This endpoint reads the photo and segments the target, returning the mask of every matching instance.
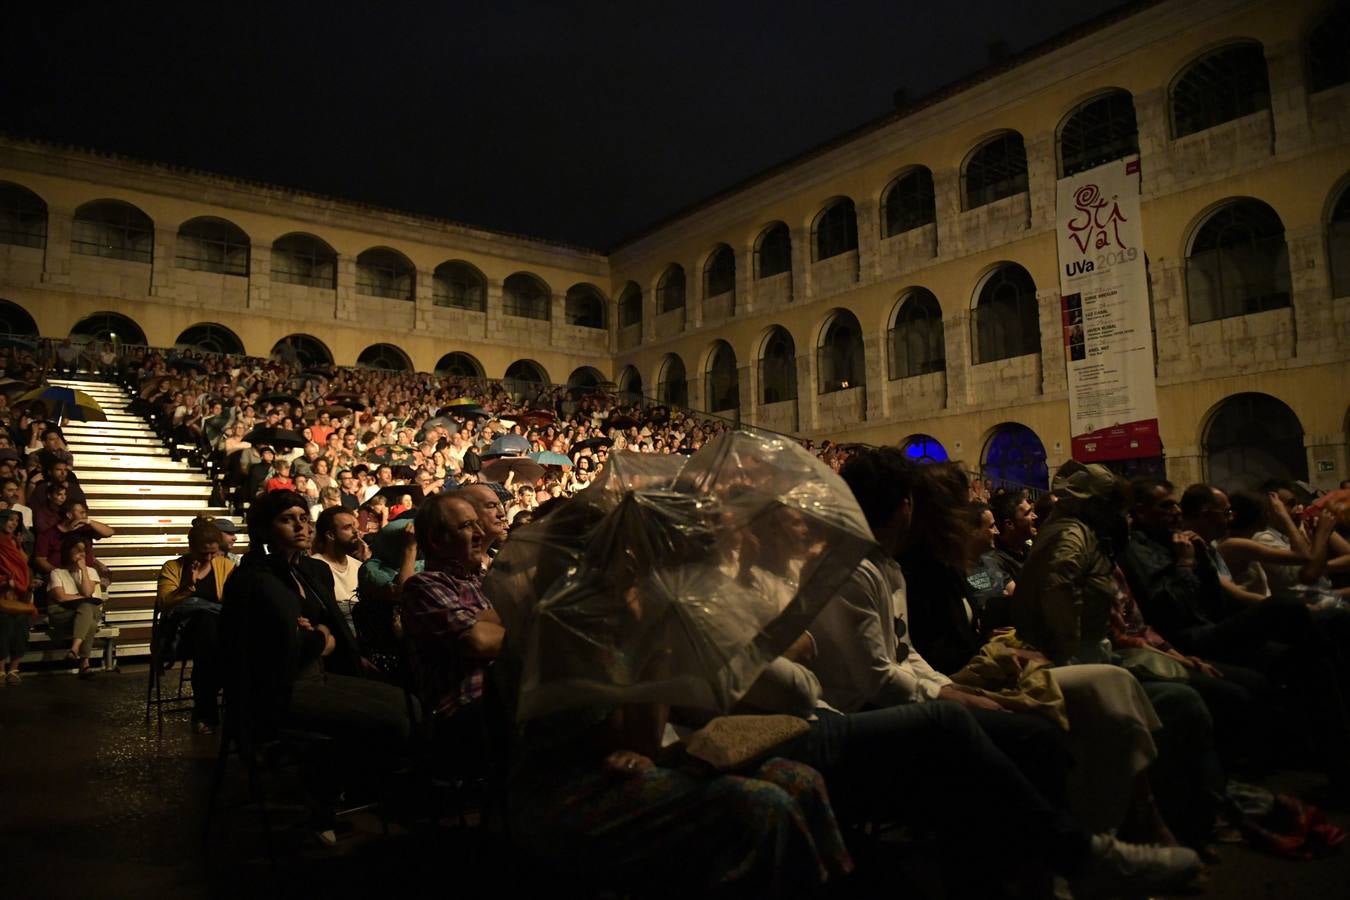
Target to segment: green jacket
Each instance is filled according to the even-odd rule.
[[[1066,516],[1052,516],[1047,525],[1040,530],[1017,578],[1012,607],[1014,624],[1019,638],[1040,650],[1058,664],[1107,662],[1110,658],[1110,644],[1107,635],[1110,612],[1118,589],[1114,577],[1114,564],[1101,548],[1096,535],[1080,520]]]

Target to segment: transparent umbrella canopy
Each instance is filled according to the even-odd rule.
[[[665,703],[722,713],[735,706],[767,665],[797,639],[875,544],[860,509],[839,477],[794,442],[743,431],[725,434],[690,457],[617,452],[597,482],[551,515],[512,534],[483,586],[507,625],[510,652],[519,668],[518,718],[525,719],[572,707],[632,703]]]

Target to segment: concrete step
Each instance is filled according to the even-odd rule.
[[[209,508],[205,498],[161,498],[107,497],[95,499],[91,496],[90,501],[94,517],[103,520],[110,514],[153,516],[157,518],[161,514],[189,513],[193,515],[204,514],[200,511]]]
[[[68,432],[83,432],[94,429],[128,429],[138,427],[148,427],[147,423],[142,419],[133,415],[105,409],[105,414],[110,416],[107,421],[69,421],[62,429]],[[112,418],[113,414],[119,418]]]
[[[133,499],[166,498],[183,499],[209,497],[213,489],[209,483],[203,484],[150,484],[142,483],[138,478],[129,478],[122,483],[81,482],[84,492],[93,502],[94,497]],[[105,504],[114,500],[103,500]]]
[[[210,485],[210,477],[189,467],[180,470],[156,469],[134,472],[124,468],[96,469],[82,466],[78,474],[79,481],[86,489],[93,484],[109,484],[126,485],[134,480],[134,484],[155,485]]]
[[[109,598],[141,597],[148,596],[153,600],[156,590],[156,581],[152,579],[131,581],[121,581],[114,579],[108,589]]]
[[[105,447],[114,446],[119,450],[146,447],[165,449],[162,441],[152,433],[150,436],[104,435],[67,435],[67,444],[71,452],[77,454],[81,452],[96,452]]]
[[[170,533],[140,533],[133,535],[118,534],[111,538],[98,540],[96,547],[98,559],[113,568],[122,559],[144,560],[159,559],[158,566],[170,558],[180,556],[187,551],[187,528]],[[242,554],[248,549],[248,536],[241,531],[237,536],[234,552]],[[118,538],[124,538],[120,544],[116,542]]]
[[[167,511],[160,513],[151,513],[134,511],[105,513],[100,510],[93,513],[98,520],[118,530],[119,534],[112,538],[100,540],[100,546],[117,537],[122,537],[124,531],[126,537],[133,540],[143,534],[180,533],[185,534],[193,519],[199,516],[208,516],[215,517],[228,515],[228,510],[221,508],[210,508],[198,503],[195,509],[186,511]]]
[[[66,439],[89,443],[121,440],[125,438],[156,438],[157,436],[153,429],[143,423],[97,423],[78,429],[68,426],[63,428]]]
[[[157,446],[149,444],[142,445],[124,446],[119,443],[115,444],[106,443],[94,444],[77,443],[71,442],[69,446],[71,451],[76,457],[78,463],[82,464],[81,454],[88,456],[100,455],[105,456],[119,456],[132,455],[152,457],[170,457],[170,450],[161,444]]]
[[[115,470],[134,476],[146,471],[171,471],[175,472],[194,471],[185,461],[174,461],[165,449],[161,454],[148,454],[138,450],[134,452],[114,452],[98,454],[90,454],[77,460],[77,472],[81,477],[86,471],[97,470]]]

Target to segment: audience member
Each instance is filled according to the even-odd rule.
[[[193,713],[192,728],[197,734],[211,734],[218,725],[217,698],[222,686],[218,622],[226,583],[235,565],[225,554],[223,533],[211,520],[200,517],[193,521],[188,536],[188,554],[165,562],[158,575],[156,594],[161,613],[157,653],[161,665],[166,668],[178,660],[192,660]]]
[[[422,504],[414,521],[419,544],[425,556],[425,569],[407,580],[402,594],[403,624],[411,647],[422,703],[431,716],[437,743],[448,753],[462,754],[470,760],[483,760],[485,727],[482,701],[488,664],[499,655],[505,633],[500,619],[481,590],[481,572],[487,539],[473,504],[457,494],[441,494]]]
[[[28,558],[16,536],[22,522],[19,513],[12,509],[0,509],[0,674],[7,685],[19,684],[20,678],[19,670],[26,650],[30,626],[38,608],[33,603]]]
[[[47,614],[49,627],[53,636],[70,637],[72,642],[66,658],[73,662],[78,662],[80,678],[90,678],[95,674],[89,662],[96,635],[101,623],[102,607],[98,577],[92,568],[86,565],[87,539],[75,533],[61,546],[61,566],[50,571]]]
[[[227,716],[236,716],[248,739],[266,739],[285,726],[325,734],[334,742],[328,771],[314,772],[316,828],[322,833],[332,829],[333,804],[343,785],[343,772],[371,767],[371,771],[388,771],[391,759],[402,752],[410,730],[402,691],[364,677],[356,640],[334,601],[332,569],[309,556],[314,530],[304,498],[289,491],[272,491],[253,503],[248,511],[249,550],[225,585],[220,626],[226,673]]]

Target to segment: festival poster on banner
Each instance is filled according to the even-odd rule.
[[[1065,351],[1073,458],[1084,462],[1121,460],[1162,455],[1158,429],[1153,342],[1140,212],[1139,158],[1130,157],[1057,181],[1057,239],[1060,270],[1062,328]]]

